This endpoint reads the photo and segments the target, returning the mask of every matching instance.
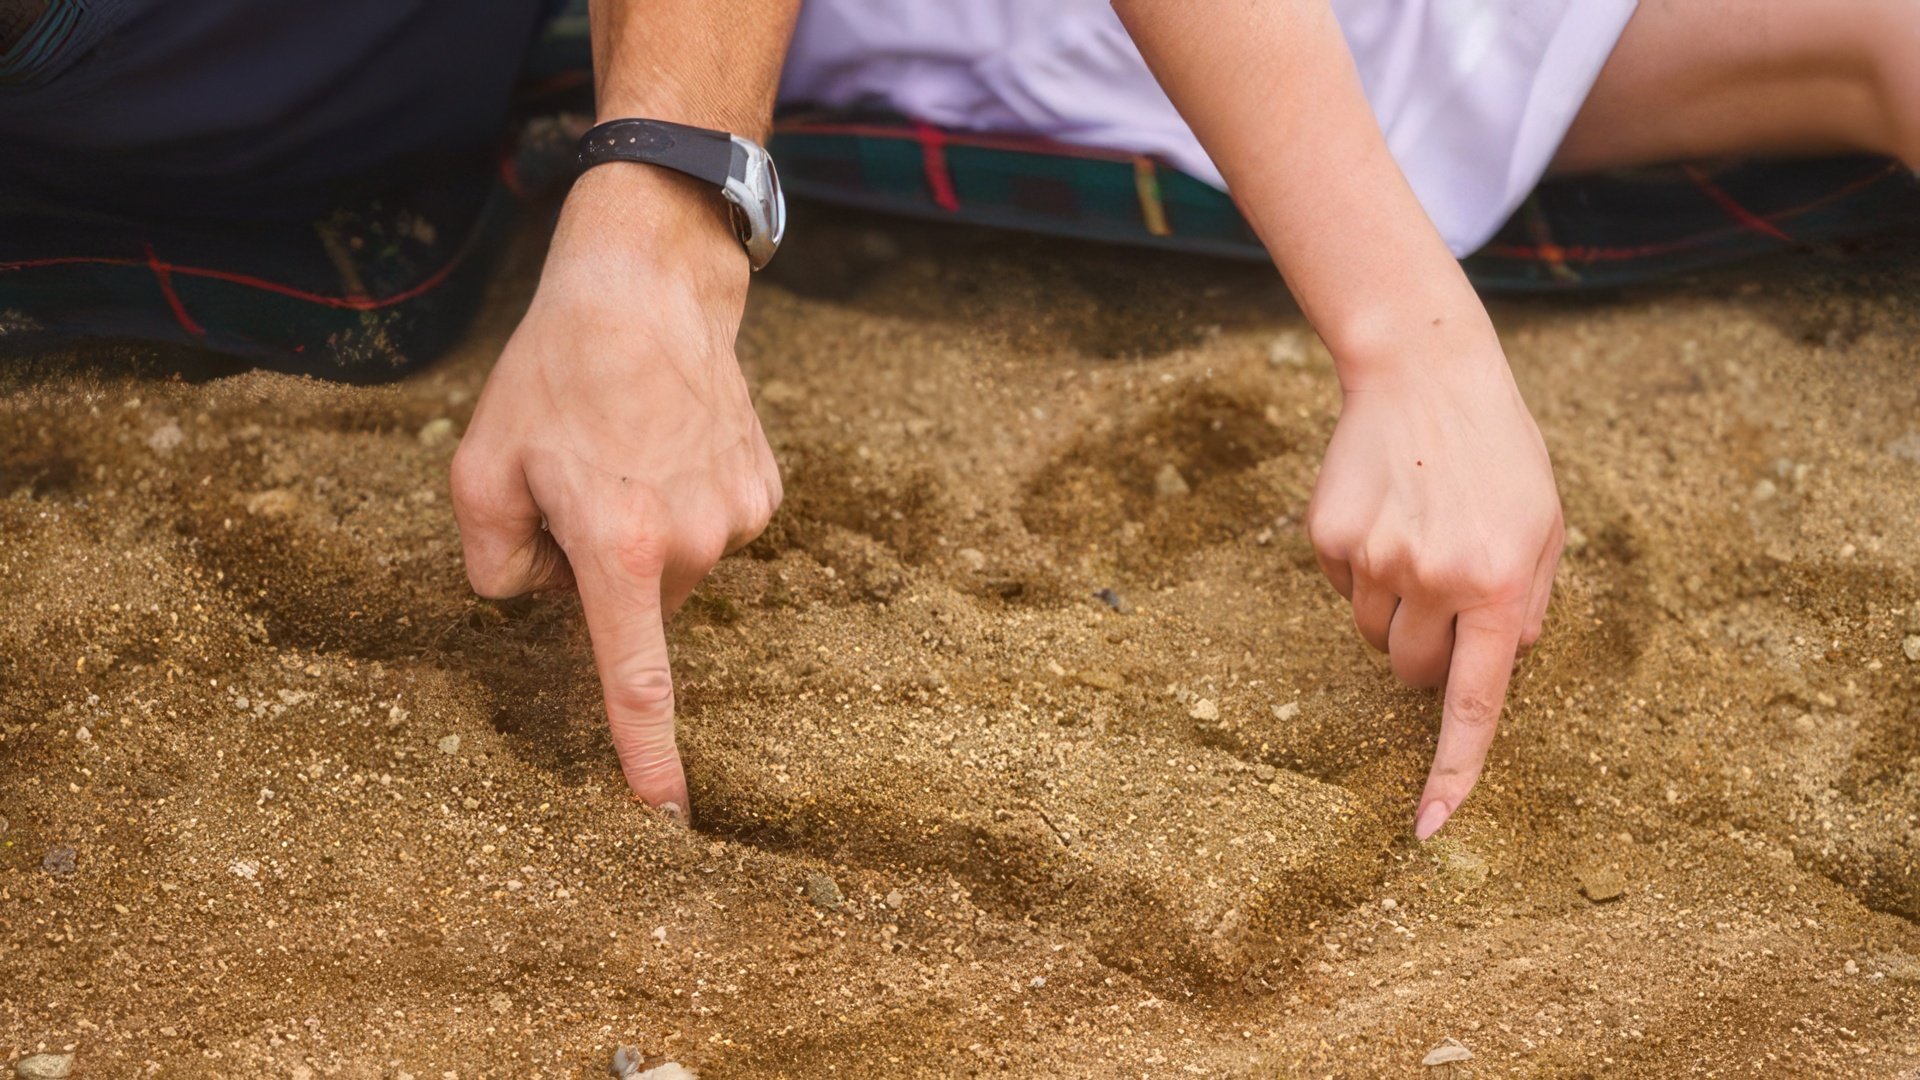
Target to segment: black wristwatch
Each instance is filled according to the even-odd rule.
[[[580,139],[578,158],[582,170],[611,161],[637,162],[667,167],[716,186],[729,204],[735,231],[747,252],[752,268],[758,271],[770,261],[781,243],[785,225],[785,202],[770,154],[756,142],[729,133],[646,119],[617,119],[596,125]]]

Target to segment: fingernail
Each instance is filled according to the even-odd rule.
[[[1451,811],[1444,802],[1434,801],[1425,805],[1419,813],[1415,825],[1415,835],[1418,840],[1424,842],[1437,832],[1449,819]]]
[[[686,816],[681,807],[676,802],[668,801],[658,805],[657,810],[666,815],[676,824],[682,825],[686,824]]]

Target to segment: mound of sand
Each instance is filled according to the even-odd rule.
[[[623,1042],[718,1076],[1407,1076],[1447,1036],[1469,1047],[1476,1076],[1908,1075],[1920,1057],[1920,365],[1920,257],[1815,255],[1604,301],[1501,304],[1495,314],[1555,457],[1573,535],[1544,640],[1523,664],[1485,782],[1439,840],[1416,845],[1409,824],[1438,718],[1434,697],[1396,687],[1318,571],[1299,522],[1339,403],[1328,360],[1264,270],[820,215],[755,292],[741,347],[790,496],[770,533],[720,569],[672,628],[697,828],[676,829],[628,801],[603,728],[586,638],[571,597],[485,603],[468,594],[446,495],[445,466],[538,263],[528,242],[463,353],[399,387],[354,389],[256,373],[192,382],[125,375],[122,351],[40,359],[5,372],[0,423],[0,1059],[72,1047],[80,1076],[599,1076]]]

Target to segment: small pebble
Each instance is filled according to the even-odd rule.
[[[615,1052],[609,1070],[610,1074],[620,1080],[698,1080],[697,1075],[677,1062],[671,1061],[643,1059],[639,1051],[631,1046],[621,1046]]]
[[[1168,462],[1160,468],[1154,478],[1154,487],[1157,496],[1164,498],[1174,498],[1188,495],[1192,489],[1176,466]]]
[[[1398,909],[1398,904],[1397,900],[1391,897],[1381,898],[1379,904],[1383,911],[1392,911]]]
[[[1298,702],[1290,702],[1285,704],[1273,706],[1271,712],[1277,720],[1284,722],[1293,720],[1300,713],[1300,706]]]
[[[1595,866],[1580,872],[1581,891],[1589,901],[1597,904],[1615,900],[1624,895],[1626,884],[1623,874],[1611,867]]]
[[[184,440],[184,432],[177,423],[168,422],[155,429],[146,440],[149,447],[157,453],[166,453],[178,447]]]
[[[1859,973],[1859,967],[1856,961],[1848,958],[1843,967],[1844,972],[1849,975],[1854,975]]]
[[[761,385],[760,390],[761,400],[768,403],[784,405],[803,401],[807,396],[807,391],[799,385],[778,379],[770,379]]]
[[[436,745],[441,754],[457,755],[461,746],[461,736],[457,734],[450,734],[439,739]]]
[[[71,1075],[75,1055],[68,1053],[58,1054],[42,1053],[23,1058],[14,1065],[14,1076],[19,1080],[64,1080]]]
[[[828,875],[816,873],[809,876],[806,883],[806,894],[810,902],[816,906],[831,911],[839,911],[844,907],[845,899],[837,883]]]
[[[1126,684],[1124,678],[1115,672],[1095,669],[1082,671],[1077,674],[1078,681],[1089,687],[1102,690],[1115,691],[1123,688]]]
[[[987,565],[987,557],[977,549],[967,547],[958,549],[955,553],[957,557],[969,567],[972,571],[977,572],[983,571]]]
[[[1221,715],[1217,704],[1210,699],[1201,698],[1197,700],[1189,710],[1190,717],[1197,720],[1206,721],[1217,721]]]
[[[1111,609],[1120,614],[1131,614],[1134,608],[1126,599],[1111,588],[1103,588],[1092,594]]]
[[[288,517],[298,508],[299,498],[293,492],[283,488],[273,488],[247,496],[244,506],[250,515],[265,517]],[[288,691],[281,691],[282,697],[286,695]]]
[[[495,993],[489,997],[489,1007],[494,1013],[504,1015],[512,1010],[512,999],[506,993]]]
[[[1920,634],[1910,634],[1904,639],[1902,647],[1903,653],[1909,661],[1920,662]]]
[[[440,417],[429,421],[417,432],[417,441],[424,447],[432,448],[444,445],[455,437],[455,424],[450,418]]]
[[[1303,366],[1307,360],[1307,348],[1302,336],[1298,331],[1288,330],[1277,335],[1269,345],[1268,358],[1270,365],[1277,367],[1289,366],[1294,367]]]
[[[70,875],[75,871],[77,863],[77,851],[74,847],[61,845],[49,848],[41,860],[41,868],[48,874],[58,877]]]
[[[901,908],[905,902],[905,896],[899,889],[889,890],[889,892],[884,899],[887,906],[892,909],[897,910]]]
[[[1448,1037],[1430,1050],[1422,1060],[1421,1064],[1429,1068],[1454,1065],[1472,1060],[1473,1056],[1469,1049],[1452,1037]]]

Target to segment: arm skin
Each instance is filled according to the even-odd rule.
[[[1297,300],[1336,360],[1345,401],[1308,510],[1308,529],[1325,574],[1352,604],[1359,630],[1373,646],[1390,654],[1395,675],[1417,686],[1446,686],[1436,757],[1416,814],[1416,835],[1423,841],[1445,823],[1476,783],[1492,740],[1516,654],[1539,635],[1565,530],[1544,442],[1518,392],[1487,314],[1388,151],[1327,0],[1116,0],[1115,7],[1160,82],[1220,169]]]
[[[591,637],[614,744],[634,795],[684,821],[691,809],[674,734],[674,698],[664,623],[724,554],[746,544],[764,528],[782,498],[778,471],[749,399],[733,350],[751,271],[715,190],[664,168],[612,162],[589,170],[574,186],[561,213],[536,295],[490,376],[452,467],[453,500],[470,580],[480,595],[501,598],[549,588],[577,587]],[[724,130],[763,141],[799,0],[594,0],[590,12],[599,117],[647,117]]]

